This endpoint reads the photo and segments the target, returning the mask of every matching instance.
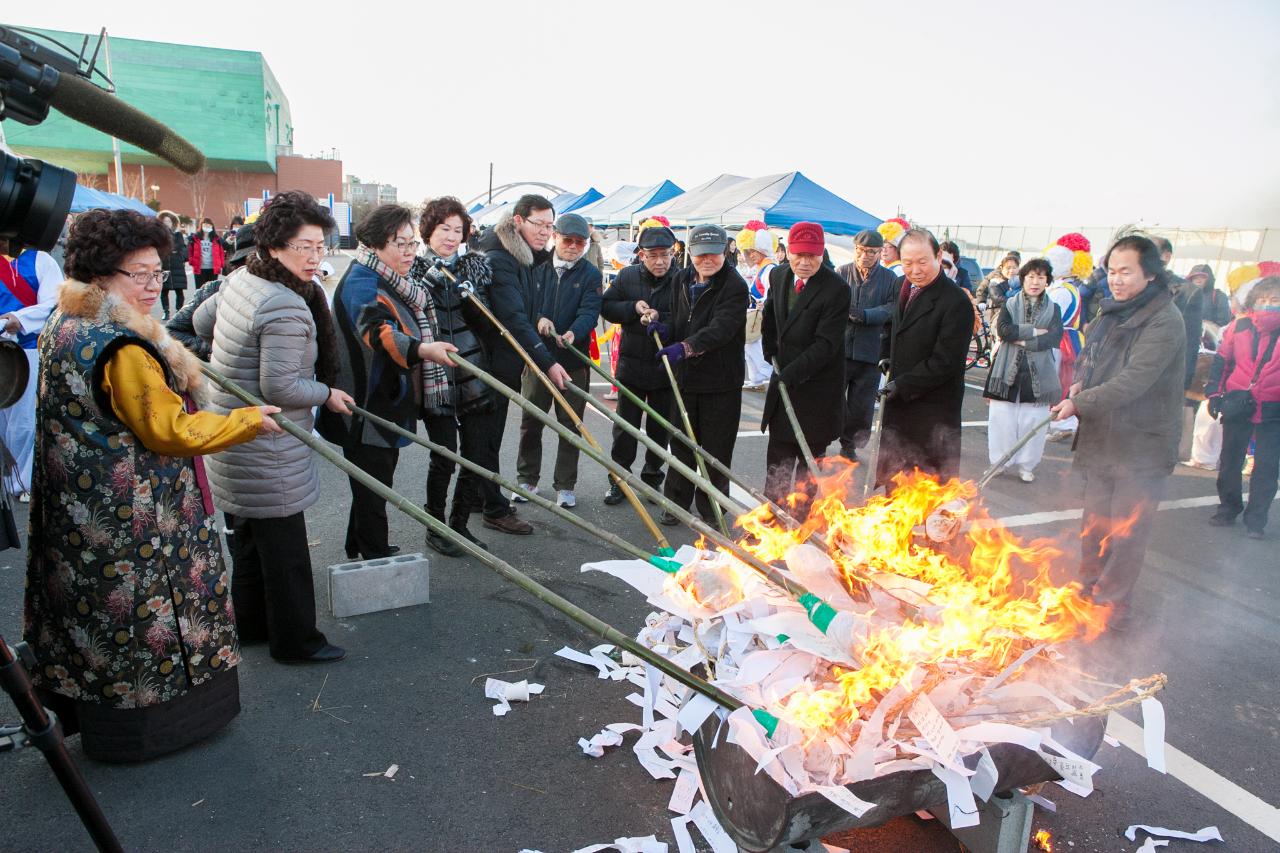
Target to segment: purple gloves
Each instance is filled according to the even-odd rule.
[[[648,324],[647,329],[650,336],[656,333],[661,340],[666,341],[670,334],[670,329],[660,321],[655,320]]]
[[[661,349],[657,352],[656,357],[659,361],[665,356],[673,367],[685,358],[687,354],[684,342],[679,342],[667,346]]]

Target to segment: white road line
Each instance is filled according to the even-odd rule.
[[[1168,774],[1273,840],[1280,841],[1280,809],[1276,808],[1175,748],[1165,743],[1166,766]],[[1137,754],[1145,757],[1142,727],[1113,711],[1108,717],[1107,732],[1122,744]]]
[[[1083,515],[1083,509],[1074,509],[1070,510],[1049,511],[1004,517],[993,520],[1007,528],[1031,526],[1069,520],[1080,520]],[[1216,495],[1163,501],[1158,506],[1158,511],[1212,506],[1219,504],[1219,499]]]
[[[985,391],[985,387],[980,385],[976,385],[971,383],[966,382],[965,384],[967,388],[979,391]]]
[[[740,431],[736,434],[738,438],[751,437],[761,437],[768,434],[760,432],[758,429],[751,429],[749,430]],[[965,428],[986,427],[989,422],[985,420],[980,421],[965,421],[960,425]]]

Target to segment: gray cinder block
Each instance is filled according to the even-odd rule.
[[[336,617],[344,617],[421,604],[429,603],[429,560],[419,552],[363,561],[342,563],[331,566],[329,572],[329,593],[332,614]]]

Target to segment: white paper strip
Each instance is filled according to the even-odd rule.
[[[948,816],[953,829],[963,828],[977,825],[979,821],[978,809],[969,780],[949,767],[934,765],[931,772],[946,784],[948,796]]]
[[[1130,825],[1125,832],[1125,837],[1130,841],[1136,840],[1137,831],[1141,830],[1149,835],[1166,838],[1186,840],[1198,842],[1217,841],[1224,841],[1216,825],[1205,827],[1195,832],[1188,832],[1169,829],[1164,827],[1145,825]]]
[[[732,839],[717,820],[709,805],[704,801],[700,801],[689,813],[694,823],[711,846],[713,853],[738,853],[738,847]]]
[[[1165,752],[1165,716],[1163,706],[1155,697],[1149,697],[1142,700],[1144,752],[1149,767],[1162,773],[1166,773]]]
[[[849,792],[847,788],[837,785],[819,787],[815,790],[824,797],[847,811],[855,817],[859,818],[877,804],[864,801]]]
[[[989,800],[997,783],[999,774],[997,767],[987,748],[983,747],[980,751],[980,758],[974,775],[970,780],[971,789],[976,796],[985,802]]]
[[[716,702],[703,694],[694,695],[679,712],[677,719],[682,729],[692,734],[697,731],[709,715],[714,711],[717,706]]]
[[[699,781],[697,773],[683,768],[677,778],[668,804],[669,810],[681,815],[687,815],[693,806],[693,801],[699,790]]]
[[[952,765],[957,764],[959,749],[959,739],[955,731],[925,694],[921,694],[907,711],[908,718],[915,724],[921,735],[934,749],[945,764]]]

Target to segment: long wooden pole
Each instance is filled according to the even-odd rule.
[[[686,434],[693,444],[697,446],[697,438],[673,370],[670,360],[665,354],[661,357]],[[718,501],[708,493],[709,502],[712,508],[717,525],[727,537],[728,531],[722,509]],[[710,483],[710,476],[702,453],[694,452],[693,456],[697,465],[699,473],[706,482]],[[654,331],[653,338],[658,349],[662,351],[663,345],[659,335]]]
[[[781,376],[781,369],[775,357],[772,361],[782,404],[811,476],[816,482],[818,478],[818,469],[816,461],[801,428],[793,407],[789,392]]]
[[[652,666],[729,710],[735,710],[745,705],[741,701],[654,652],[516,569],[505,561],[480,548],[445,524],[344,458],[321,439],[279,414],[271,416],[284,430],[394,507],[449,541],[501,576],[599,636],[621,647]],[[265,403],[206,364],[202,369],[208,377],[248,405],[263,407]]]
[[[667,571],[672,571],[673,562],[663,557],[650,554],[644,549],[609,531],[600,528],[578,515],[507,478],[476,463],[453,451],[358,406],[351,405],[352,411],[379,427],[421,446],[502,487],[507,489],[603,541],[632,557],[650,562]]]
[[[478,378],[509,399],[612,473],[615,477],[628,483],[646,497],[673,514],[682,523],[733,555],[790,596],[800,598],[811,594],[803,585],[781,573],[778,569],[764,562],[715,528],[668,499],[659,491],[645,483],[628,469],[615,462],[602,451],[587,444],[557,420],[515,392],[489,373],[454,354],[450,354],[451,359],[460,367]],[[696,472],[689,472],[696,477]]]
[[[708,465],[718,471],[760,503],[767,505],[776,518],[793,529],[800,527],[800,522],[792,516],[782,507],[768,498],[759,490],[744,480],[716,457],[708,453],[694,442],[666,418],[620,381],[601,365],[596,364],[587,354],[575,349],[571,351],[594,372],[618,389],[619,393],[626,397],[643,410],[645,414],[669,432],[672,436],[705,460]]]
[[[983,490],[1000,472],[1007,463],[1012,459],[1015,454],[1031,441],[1040,430],[1048,426],[1054,416],[1048,415],[1035,424],[1006,451],[1004,455],[989,467],[979,479],[976,484],[979,491]]]
[[[480,299],[476,297],[470,288],[459,286],[459,292],[486,317],[504,339],[521,358],[532,373],[547,389],[557,404],[561,406],[584,440],[594,448],[602,449],[597,441],[557,387],[504,325]],[[635,512],[662,549],[672,550],[669,542],[632,490],[624,484],[620,484],[620,488]],[[438,269],[455,284],[459,284],[457,279],[444,265],[437,265]]]

